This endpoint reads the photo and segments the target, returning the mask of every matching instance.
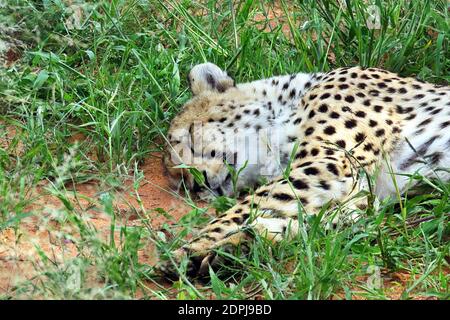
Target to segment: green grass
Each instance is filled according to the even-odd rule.
[[[113,190],[120,190],[124,180],[134,179],[137,185],[143,178],[138,164],[160,149],[170,121],[190,96],[185,75],[193,65],[209,60],[225,68],[240,82],[286,73],[332,70],[336,67],[354,65],[382,67],[405,76],[414,76],[427,81],[443,84],[450,82],[449,27],[447,1],[427,0],[373,1],[381,12],[380,29],[372,30],[366,27],[365,1],[353,0],[342,6],[335,0],[276,1],[284,25],[270,27],[266,12],[275,5],[270,1],[148,1],[142,0],[72,1],[84,11],[79,25],[72,29],[67,22],[74,12],[60,0],[10,0],[0,8],[0,39],[16,46],[22,57],[13,66],[0,68],[0,138],[6,134],[6,126],[16,128],[16,133],[8,148],[0,148],[0,232],[12,227],[19,237],[23,219],[31,214],[51,229],[46,213],[25,209],[36,199],[33,190],[43,181],[48,182],[46,190],[60,199],[62,206],[54,215],[60,225],[72,228],[71,234],[80,254],[59,263],[41,251],[41,264],[34,266],[40,274],[32,281],[24,282],[0,296],[6,299],[21,297],[85,298],[204,298],[210,295],[226,299],[250,297],[252,289],[266,299],[329,299],[339,293],[349,299],[355,291],[370,299],[388,298],[387,288],[372,286],[365,280],[379,270],[386,272],[405,270],[412,275],[401,297],[427,296],[449,299],[449,234],[450,190],[448,185],[423,181],[430,188],[421,195],[389,200],[364,213],[354,229],[342,227],[328,233],[312,218],[313,229],[303,231],[297,240],[273,246],[257,238],[248,257],[235,258],[235,266],[220,278],[213,273],[209,284],[199,286],[183,278],[168,287],[155,284],[152,266],[139,263],[138,252],[151,242],[163,252],[170,251],[190,231],[206,220],[203,210],[194,207],[178,224],[181,228],[165,225],[167,233],[173,235],[171,241],[150,226],[149,216],[155,213],[130,206],[130,210],[139,214],[141,224],[137,227],[124,227],[124,219],[111,205]],[[67,185],[98,180],[105,191],[95,202],[99,211],[112,217],[111,234],[119,234],[119,242],[101,238],[96,230],[82,218],[85,213],[73,206]],[[79,132],[87,138],[79,144],[68,143],[69,138]],[[213,205],[220,209],[230,204],[228,199],[218,199]],[[94,277],[99,284],[94,287],[88,277]],[[419,224],[411,223],[419,219],[427,220]],[[75,276],[78,285],[70,285]],[[255,15],[262,17],[257,23]]]

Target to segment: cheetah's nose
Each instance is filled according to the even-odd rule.
[[[190,278],[206,278],[209,274],[209,267],[213,262],[216,255],[215,253],[210,253],[206,255],[197,256],[193,256],[189,257],[189,259],[186,270],[186,276]],[[161,263],[156,267],[159,273],[169,280],[173,281],[177,281],[179,278],[179,274],[176,267],[173,262],[180,264],[182,259],[180,258],[181,256],[180,252],[183,251],[182,254],[187,254],[181,249],[174,253],[174,261],[165,261]]]
[[[193,189],[192,189],[195,193],[199,193],[202,189],[200,185],[201,184],[196,183],[198,182],[194,180],[193,185]]]
[[[224,193],[221,187],[219,185],[219,187],[215,189],[215,193],[220,196],[223,196],[224,194]]]

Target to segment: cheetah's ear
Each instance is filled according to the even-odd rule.
[[[188,80],[191,90],[194,95],[197,95],[206,90],[213,91],[224,92],[235,85],[233,79],[227,75],[226,71],[221,70],[219,67],[214,64],[210,63],[205,63],[194,66],[190,71],[188,75]]]

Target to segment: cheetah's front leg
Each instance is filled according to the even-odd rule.
[[[268,184],[258,188],[254,194],[248,196],[220,217],[212,221],[189,243],[174,253],[175,260],[180,261],[185,257],[189,255],[190,263],[188,269],[188,275],[201,275],[207,273],[209,265],[214,266],[218,260],[213,250],[234,247],[251,239],[252,231],[272,241],[279,241],[284,238],[295,236],[298,230],[298,220],[299,210],[303,210],[308,214],[316,214],[322,206],[330,201],[342,201],[348,198],[355,190],[355,186],[357,182],[357,171],[351,160],[346,156],[344,151],[335,151],[335,155],[316,158],[301,157],[304,153],[302,149],[298,149],[298,159],[291,171],[288,179],[278,178]],[[169,271],[174,269],[169,262],[162,266],[163,271]]]

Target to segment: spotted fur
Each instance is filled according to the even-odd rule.
[[[178,260],[187,255],[191,256],[190,273],[195,274],[206,272],[206,266],[215,264],[214,248],[234,246],[249,239],[249,228],[274,241],[296,235],[299,203],[306,214],[315,214],[326,204],[336,205],[347,201],[362,189],[368,189],[367,174],[376,176],[375,193],[380,199],[395,194],[397,187],[402,193],[413,182],[408,174],[419,173],[426,177],[450,180],[450,146],[450,88],[423,82],[413,78],[405,78],[381,69],[356,67],[342,68],[326,73],[284,75],[237,85],[228,75],[213,64],[195,66],[189,74],[189,80],[204,89],[194,91],[195,95],[172,122],[169,132],[169,144],[165,163],[173,182],[184,181],[188,187],[202,195],[232,195],[233,188],[226,162],[232,162],[235,169],[241,168],[252,155],[258,154],[258,158],[245,168],[238,181],[238,189],[255,185],[262,175],[268,177],[269,183],[259,187],[251,194],[246,196],[225,213],[212,221],[190,242],[174,253]],[[191,155],[192,162],[186,164],[198,168],[205,178],[205,186],[198,185],[186,170],[174,168],[183,153]],[[261,144],[249,144],[245,137],[257,135],[270,146],[276,135],[277,143],[260,157]],[[282,175],[289,163],[295,144],[297,146],[287,179]],[[173,269],[166,264],[160,267],[165,271]],[[192,148],[201,142],[197,151]]]

